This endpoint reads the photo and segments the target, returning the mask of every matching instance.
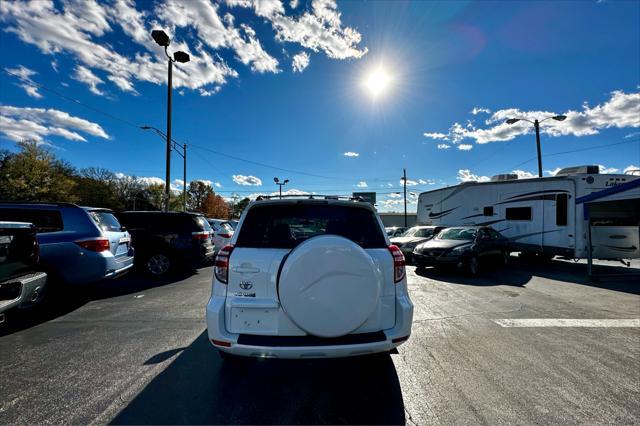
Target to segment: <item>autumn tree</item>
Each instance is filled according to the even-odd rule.
[[[74,178],[74,169],[67,163],[58,159],[44,146],[33,140],[29,140],[16,143],[21,150],[17,153],[4,153],[0,162],[0,199],[15,201],[34,201],[55,202],[59,201],[76,202],[79,198],[75,192],[77,184]]]
[[[210,184],[200,181],[191,181],[188,187],[187,194],[187,202],[188,210],[193,211],[203,211],[205,201],[207,197],[215,194]]]
[[[227,204],[224,199],[220,196],[212,193],[213,194],[208,194],[204,200],[202,207],[199,211],[207,217],[214,218],[227,218],[229,214],[229,209]]]

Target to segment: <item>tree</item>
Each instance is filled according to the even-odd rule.
[[[76,195],[79,197],[79,203],[83,205],[98,207],[103,207],[118,210],[124,209],[126,204],[124,199],[120,197],[116,189],[116,183],[118,179],[114,173],[106,169],[100,168],[87,168],[80,171],[79,176],[76,177],[77,185]]]
[[[188,210],[193,211],[202,211],[206,198],[210,195],[214,195],[214,192],[211,186],[201,181],[191,181],[188,188],[187,193],[187,200]]]
[[[245,197],[245,198],[235,203],[232,207],[230,214],[230,218],[233,219],[238,219],[241,215],[246,207],[250,202],[251,201],[250,199]]]
[[[75,171],[70,165],[58,159],[45,147],[32,140],[26,140],[17,144],[20,149],[19,153],[4,153],[0,161],[0,199],[15,201],[76,202],[80,198],[74,193],[77,185],[75,178]]]
[[[213,194],[208,194],[204,200],[202,207],[199,211],[207,217],[216,218],[227,218],[229,214],[229,209],[224,199],[220,196],[212,193]]]

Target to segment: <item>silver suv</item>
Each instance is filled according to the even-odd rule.
[[[232,355],[287,358],[345,357],[390,351],[408,339],[411,331],[413,305],[408,295],[404,258],[400,250],[389,243],[381,221],[373,207],[363,202],[316,198],[263,199],[253,202],[245,210],[230,244],[222,248],[216,259],[211,297],[206,308],[208,333],[211,342],[227,360]]]

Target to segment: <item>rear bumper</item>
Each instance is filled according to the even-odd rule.
[[[45,272],[39,272],[20,277],[0,283],[0,314],[12,308],[25,304],[36,303],[46,284],[47,276]]]
[[[411,332],[411,326],[413,314],[413,305],[407,296],[396,296],[396,320],[393,328],[375,333],[365,333],[371,336],[348,335],[337,339],[327,339],[325,343],[312,343],[322,339],[308,338],[298,338],[282,337],[283,342],[271,343],[279,337],[239,335],[227,332],[225,326],[225,297],[212,296],[207,306],[206,316],[209,339],[215,347],[222,351],[241,356],[297,359],[302,358],[334,358],[356,356],[390,351],[407,340]],[[224,346],[219,343],[223,342],[231,346]],[[358,341],[365,341],[365,343],[352,343]],[[289,342],[293,346],[286,346]],[[301,343],[296,345],[296,340]]]

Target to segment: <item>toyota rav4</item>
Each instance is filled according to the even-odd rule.
[[[233,359],[234,355],[259,357],[298,358],[346,357],[391,351],[409,338],[414,307],[408,295],[404,256],[398,248],[390,244],[381,221],[373,207],[365,202],[315,197],[300,199],[260,199],[250,204],[244,212],[230,244],[221,249],[215,261],[212,294],[206,309],[209,339],[225,359]]]

